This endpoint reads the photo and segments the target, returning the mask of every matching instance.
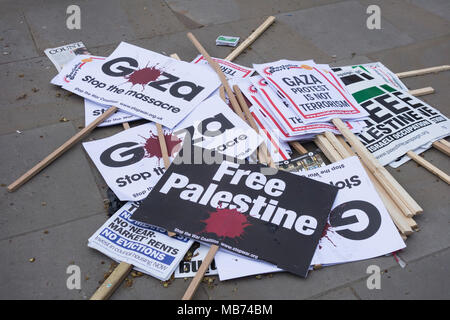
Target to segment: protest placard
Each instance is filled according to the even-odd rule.
[[[369,114],[369,119],[365,120],[367,126],[357,137],[383,166],[395,160],[406,153],[432,141],[450,134],[450,123],[447,117],[433,107],[404,91],[398,90],[388,84],[381,78],[369,72],[363,68],[342,67],[333,69],[341,79],[355,99]]]
[[[179,278],[194,277],[200,266],[202,262],[205,258],[209,250],[209,246],[195,242],[191,248],[197,244],[198,246],[193,252],[192,257],[187,261],[185,260],[181,261],[179,265],[174,274],[175,278]],[[213,260],[205,274],[207,276],[217,275],[218,273],[216,265],[214,260]]]
[[[250,76],[254,71],[254,69],[243,66],[223,59],[217,58],[212,58],[219,66],[222,71],[227,79],[238,78],[246,78]],[[209,65],[206,59],[202,55],[198,55],[191,63],[196,64]]]
[[[88,246],[97,250],[117,261],[129,263],[134,266],[136,270],[145,273],[163,281],[168,280],[194,241],[179,235],[172,237],[167,235],[167,231],[159,227],[138,222],[130,218],[132,214],[139,206],[139,202],[128,202],[122,207],[101,226],[88,240]]]
[[[313,257],[311,264],[330,265],[362,260],[380,256],[403,249],[405,245],[381,200],[357,157],[351,157],[327,166],[299,173],[307,177],[335,186],[341,189],[338,193],[326,225],[322,231],[320,240]],[[256,261],[221,250],[215,257],[220,279],[224,280],[256,274],[282,271],[279,267],[265,262]]]
[[[82,42],[78,42],[69,44],[55,48],[49,48],[44,50],[45,53],[54,65],[58,71],[61,71],[65,64],[69,62],[77,55],[85,55],[89,54],[88,50]]]
[[[254,259],[260,259],[274,263],[279,267],[305,278],[313,255],[337,193],[337,187],[280,171],[273,175],[265,176],[260,171],[267,167],[257,164],[237,163],[235,159],[231,161],[224,160],[213,164],[185,164],[171,165],[142,205],[133,215],[134,220],[156,224],[190,238],[219,246]]]
[[[282,94],[279,90],[275,90],[267,83],[265,79],[259,76],[249,77],[250,83],[246,80],[241,80],[237,82],[238,86],[246,97],[250,100],[253,105],[266,120],[273,130],[281,133],[280,138],[286,141],[308,140],[317,133],[321,133],[325,131],[331,131],[335,133],[339,133],[338,129],[330,122],[325,122],[305,124],[301,118],[294,113],[291,105],[287,103]],[[352,132],[359,132],[362,128],[362,124],[358,121],[344,121]]]
[[[84,98],[85,114],[85,126],[87,126],[93,121],[107,110],[109,106],[99,104]],[[118,110],[118,111],[98,125],[98,127],[102,127],[114,125],[119,124],[126,122],[130,122],[142,119],[134,115]]]
[[[231,110],[219,96],[214,95],[204,101],[174,129],[174,133],[178,136],[184,138],[187,133],[194,146],[217,151],[222,154],[242,159],[246,158],[256,151],[256,150],[263,140],[251,127]],[[191,154],[185,147],[184,154],[190,156]]]
[[[255,70],[266,79],[269,84],[276,90],[280,91],[293,108],[292,109],[301,118],[304,123],[321,122],[328,121],[334,118],[349,119],[355,119],[362,118],[367,116],[367,112],[358,105],[351,96],[341,89],[329,75],[319,69],[313,61],[301,61],[279,60],[279,61],[263,64],[253,64]]]
[[[64,84],[63,88],[90,100],[102,104],[115,106],[137,116],[159,123],[171,129],[185,117],[202,101],[218,88],[220,82],[216,74],[206,66],[187,63],[126,43],[122,42],[111,55],[100,64],[88,65],[80,70],[69,82]]]
[[[165,171],[162,154],[157,134],[157,129],[154,123],[147,123],[121,132],[108,138],[82,143],[85,149],[97,168],[100,172],[108,185],[121,201],[137,201],[145,198]],[[164,134],[169,156],[173,159],[176,154],[182,147],[182,139],[173,134],[166,128]]]

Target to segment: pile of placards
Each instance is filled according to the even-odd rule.
[[[179,277],[192,276],[199,267],[198,263],[187,264],[181,261],[194,240],[201,242],[202,259],[208,251],[207,246],[220,248],[211,274],[218,273],[221,280],[285,270],[305,278],[313,265],[331,265],[377,257],[403,249],[405,245],[386,207],[359,158],[354,156],[326,165],[319,161],[318,167],[307,171],[277,170],[250,160],[264,142],[275,162],[289,160],[291,151],[288,142],[312,140],[324,133],[341,134],[332,120],[341,119],[381,164],[399,165],[408,159],[400,158],[411,150],[425,147],[436,140],[449,135],[450,121],[439,111],[409,94],[399,79],[381,63],[335,68],[309,60],[305,61],[282,60],[245,67],[223,59],[213,58],[231,86],[236,85],[246,98],[244,108],[249,108],[251,118],[235,113],[227,101],[218,76],[202,54],[189,63],[181,61],[123,42],[107,57],[78,55],[60,65],[61,70],[52,83],[85,98],[86,126],[112,106],[121,110],[98,126],[111,125],[141,119],[151,120],[107,138],[83,143],[84,148],[113,192],[126,204],[109,219],[89,240],[88,245],[119,261],[161,280],[168,280],[176,269]],[[248,125],[251,119],[257,123],[258,133]],[[176,237],[170,237],[168,232],[176,232]],[[280,168],[290,168],[281,162]]]

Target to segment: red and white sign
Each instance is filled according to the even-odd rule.
[[[352,97],[344,89],[339,86],[333,78],[331,69],[328,73],[311,61],[297,61],[281,60],[275,62],[263,64],[253,64],[255,70],[267,80],[267,83],[275,89],[280,91],[293,108],[291,109],[302,119],[304,123],[309,123],[329,121],[334,118],[349,119],[356,119],[368,116],[366,111],[358,105]]]

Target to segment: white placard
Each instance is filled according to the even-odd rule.
[[[64,84],[63,88],[90,100],[102,104],[115,106],[125,111],[148,120],[157,122],[171,129],[185,117],[201,102],[220,86],[219,77],[206,66],[192,64],[181,61],[126,43],[122,42],[111,55],[99,64],[89,64],[78,71],[69,82]]]
[[[122,207],[101,226],[88,240],[88,246],[101,252],[113,259],[119,262],[125,262],[134,266],[136,270],[140,271],[163,281],[168,280],[194,241],[187,238],[177,235],[173,237],[168,236],[165,229],[135,221],[130,218],[133,212],[139,207],[139,203],[135,202],[128,202]]]

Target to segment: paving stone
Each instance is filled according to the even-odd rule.
[[[193,0],[189,1],[177,0],[168,0],[167,3],[174,11],[186,16],[191,20],[203,25],[216,24],[258,17],[273,15],[283,12],[302,9],[326,4],[336,2],[336,0],[309,0],[303,1],[281,0],[277,1],[263,0],[255,0],[243,2],[231,0]]]
[[[399,72],[430,67],[440,65],[449,64],[448,53],[450,50],[450,35],[442,37],[396,48],[385,50],[380,49],[380,51],[368,54],[366,55],[374,61],[380,61],[393,71],[395,72]]]
[[[450,285],[450,279],[449,275],[450,271],[448,263],[450,260],[450,250],[448,249],[419,260],[408,264],[404,269],[397,267],[389,270],[381,275],[381,289],[367,289],[366,282],[362,281],[352,285],[358,295],[363,299],[381,299],[385,300],[392,299],[405,299],[409,300],[416,299],[450,299],[450,293],[448,289]]]
[[[358,300],[358,298],[350,288],[346,287],[346,288],[337,289],[320,296],[312,298],[314,300]]]
[[[412,0],[411,2],[415,5],[422,8],[427,10],[446,19],[446,20],[450,21],[450,3],[446,0]]]
[[[69,16],[66,12],[67,7],[74,1],[59,1],[43,2],[38,6],[28,6],[25,10],[25,15],[32,31],[33,36],[40,51],[50,47],[54,47],[82,40],[87,47],[94,47],[118,42],[122,40],[128,40],[171,33],[185,29],[184,25],[179,21],[167,5],[162,1],[155,0],[123,1],[119,0],[81,1],[76,2],[81,11],[81,30],[69,30],[66,25],[66,20]]]
[[[330,55],[336,55],[338,60],[349,58],[354,54],[359,55],[364,55],[370,52],[412,43],[414,40],[409,36],[382,18],[382,30],[369,30],[366,26],[366,21],[368,17],[366,13],[367,7],[362,5],[356,1],[346,1],[334,4],[326,5],[279,15],[279,20],[288,24],[303,37],[309,40],[317,47]]]
[[[414,39],[419,40],[434,38],[448,34],[450,27],[449,21],[432,13],[427,12],[411,3],[407,1],[391,0],[359,0],[364,6],[377,5],[381,8],[381,14],[382,18],[389,22],[394,26]],[[383,22],[380,27],[384,28]]]
[[[2,280],[0,284],[0,299],[87,299],[94,293],[99,281],[103,280],[103,275],[108,271],[111,260],[102,254],[87,247],[87,240],[106,219],[104,212],[79,220],[39,230],[0,241],[0,253],[2,257],[0,265],[2,272]],[[81,289],[69,290],[66,284],[68,278],[72,273],[66,273],[69,265],[77,265],[81,272]]]
[[[103,210],[103,201],[96,186],[89,167],[80,145],[77,145],[68,151],[15,192],[9,193],[5,187],[14,181],[62,144],[76,132],[69,121],[18,133],[0,136],[0,143],[3,151],[0,156],[1,167],[0,172],[2,183],[0,204],[3,208],[0,223],[1,239],[38,229],[43,228],[91,215]]]
[[[6,62],[17,61],[23,59],[39,56],[35,46],[30,32],[24,16],[20,10],[17,10],[16,6],[9,2],[2,2],[0,13],[0,64]]]

